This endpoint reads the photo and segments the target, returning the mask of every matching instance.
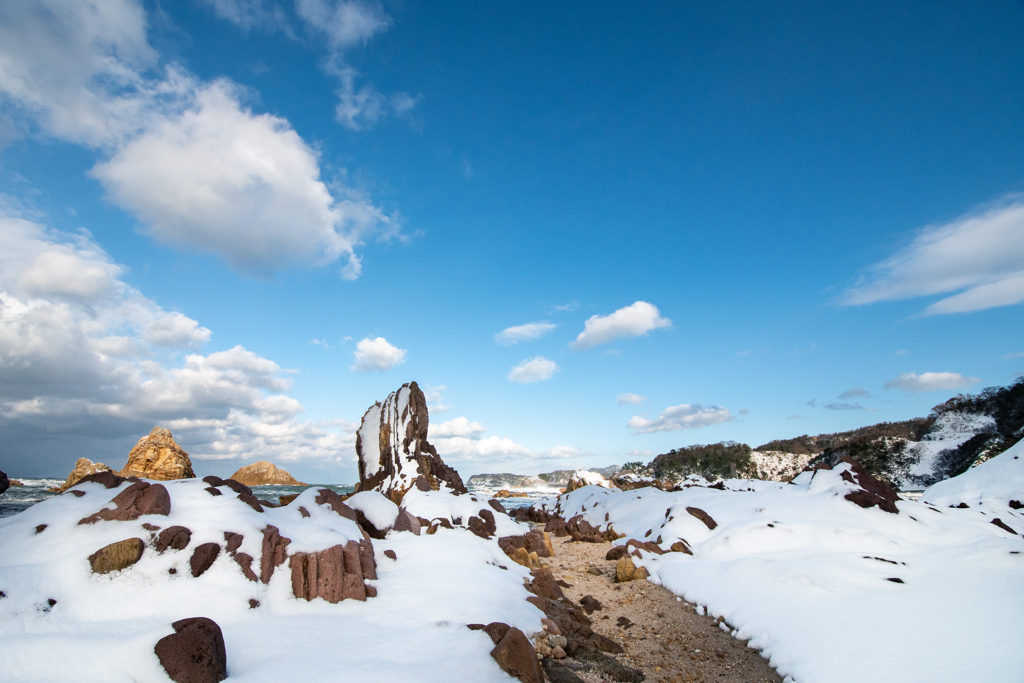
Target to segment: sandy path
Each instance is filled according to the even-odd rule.
[[[612,545],[605,543],[575,543],[566,538],[552,538],[556,556],[543,560],[556,576],[572,585],[562,590],[574,602],[589,594],[602,603],[603,608],[590,614],[594,630],[621,643],[627,653],[618,657],[622,663],[643,670],[647,681],[673,683],[700,681],[720,681],[724,683],[781,683],[782,679],[759,653],[720,629],[715,619],[696,614],[695,607],[661,587],[644,580],[614,584],[615,563],[603,558]],[[634,625],[626,627],[619,625],[619,617],[627,618]],[[598,576],[586,572],[591,566],[601,570],[602,575]],[[602,679],[580,675],[585,679],[597,681]]]

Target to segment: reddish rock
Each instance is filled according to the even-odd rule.
[[[344,571],[343,546],[336,545],[327,549],[311,553],[296,553],[289,560],[290,565],[293,595],[297,598],[312,600],[319,597],[333,604],[344,600]]]
[[[258,578],[252,568],[254,558],[246,553],[239,553],[235,552],[232,556],[235,562],[237,563],[245,577],[252,582],[256,582]]]
[[[544,679],[536,657],[535,651],[529,640],[523,632],[516,628],[510,628],[490,653],[501,668],[510,675],[525,683],[543,683]]]
[[[403,508],[399,508],[399,513],[394,523],[393,529],[400,532],[405,531],[409,531],[415,535],[419,536],[421,532],[421,524],[419,518],[413,515]]]
[[[156,542],[156,548],[157,552],[162,553],[168,549],[181,550],[187,547],[191,538],[191,531],[187,528],[183,526],[172,526],[162,531],[158,536]]]
[[[595,611],[602,609],[602,604],[597,599],[590,595],[587,595],[580,599],[579,603],[588,615]]]
[[[388,549],[384,551],[384,555],[392,560],[397,561],[397,556],[394,550],[390,549]]]
[[[281,565],[285,561],[287,554],[286,549],[291,540],[280,535],[280,531],[276,526],[268,525],[263,531],[262,551],[260,565],[260,579],[264,584],[268,584],[276,567]]]
[[[225,644],[221,630],[217,624],[209,618],[195,617],[178,621],[172,624],[175,633],[167,636],[158,641],[154,650],[162,666],[170,678],[177,683],[217,683],[227,678],[227,661]]]
[[[851,469],[842,473],[842,479],[855,484],[861,488],[846,494],[844,498],[864,508],[868,508],[876,505],[882,510],[895,514],[899,513],[896,503],[900,498],[895,490],[874,477],[856,460],[848,456],[843,456],[840,461],[850,464]]]
[[[207,571],[219,555],[220,549],[219,543],[209,542],[200,545],[196,547],[190,559],[190,568],[193,577],[198,577]]]
[[[579,542],[602,543],[614,540],[615,536],[612,531],[603,532],[584,519],[582,515],[577,515],[566,522],[566,530],[572,538],[574,542]]]
[[[692,507],[686,507],[686,511],[691,515],[695,517],[705,524],[709,530],[714,530],[718,525],[716,521],[707,513],[700,508]]]
[[[614,546],[606,553],[605,559],[609,561],[617,561],[626,555],[629,551],[628,547],[624,545]]]
[[[240,546],[244,539],[244,535],[233,532],[224,532],[224,536],[226,543],[226,551],[231,554],[234,554]]]
[[[325,505],[331,508],[334,512],[343,517],[352,521],[358,521],[356,511],[344,503],[342,496],[331,490],[326,488],[321,488],[318,492],[315,502],[319,505]]]
[[[114,497],[111,501],[116,507],[112,509],[104,509],[79,521],[79,524],[91,524],[101,520],[114,521],[128,521],[137,519],[141,516],[146,514],[167,515],[171,509],[171,500],[166,488],[160,484],[151,484],[147,482],[136,482]]]

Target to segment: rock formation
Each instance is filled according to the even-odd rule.
[[[61,486],[49,489],[56,493],[61,493],[65,491],[78,483],[84,478],[90,475],[102,472],[112,472],[111,468],[102,463],[94,463],[90,460],[84,457],[77,460],[74,468],[65,481]]]
[[[163,485],[146,482],[136,482],[114,497],[110,502],[117,506],[111,509],[107,507],[79,521],[78,524],[93,524],[100,521],[129,521],[137,519],[141,516],[151,514],[167,516],[171,509],[171,501],[168,491]]]
[[[422,490],[447,490],[457,493],[467,493],[466,489],[457,471],[444,463],[433,446],[427,442],[429,418],[425,397],[415,382],[410,382],[389,395],[383,403],[377,402],[366,411],[357,432],[356,449],[360,479],[356,491],[378,490],[398,505],[407,491],[416,486]]]
[[[229,478],[250,487],[264,485],[304,486],[308,485],[294,479],[288,472],[267,461],[258,461],[239,469]]]
[[[178,621],[171,624],[176,632],[159,640],[153,649],[169,678],[177,683],[217,683],[227,678],[226,647],[220,627],[210,619],[202,617],[195,617]]]
[[[115,474],[124,477],[136,476],[140,478],[165,481],[195,477],[188,454],[173,439],[170,431],[161,427],[155,427],[148,436],[141,439],[131,451],[125,468]]]
[[[8,489],[10,485],[8,477],[4,472],[0,471],[0,494],[4,493]]]
[[[603,476],[597,472],[585,470],[577,470],[572,475],[567,482],[564,493],[569,493],[584,486],[593,485],[601,486],[607,488],[614,488],[611,483]]]
[[[103,574],[123,569],[136,563],[142,557],[145,545],[141,538],[129,538],[103,547],[88,557],[93,572]]]

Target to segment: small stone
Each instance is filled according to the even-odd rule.
[[[603,572],[598,568],[594,566],[589,566],[586,573],[596,576],[602,576]]]
[[[143,553],[145,545],[141,538],[129,538],[106,546],[92,554],[89,559],[93,572],[103,574],[124,569],[138,562]]]
[[[40,524],[35,527],[35,533],[38,534],[45,530],[46,529],[48,525],[46,524]]]

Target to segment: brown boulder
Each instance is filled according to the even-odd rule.
[[[307,485],[298,481],[287,472],[266,461],[259,461],[238,469],[230,478],[247,486],[272,485],[305,486]]]
[[[686,511],[691,515],[703,522],[707,526],[709,530],[714,530],[717,526],[717,522],[707,513],[700,508],[692,507],[686,507]]]
[[[88,557],[93,572],[103,574],[123,569],[138,562],[144,551],[145,544],[141,538],[129,538],[103,547]]]
[[[191,538],[191,531],[187,528],[183,526],[173,526],[164,530],[157,536],[156,547],[157,552],[162,553],[169,548],[176,550],[181,550],[187,547]]]
[[[364,413],[356,438],[357,461],[360,480],[356,491],[377,490],[399,505],[406,492],[414,486],[422,490],[449,490],[455,493],[467,493],[466,489],[457,471],[444,463],[432,445],[427,442],[429,419],[426,399],[416,383],[412,381],[389,395],[383,403],[377,402]]]
[[[220,549],[220,545],[214,542],[208,542],[200,545],[196,547],[190,560],[190,568],[193,577],[198,577],[207,571],[219,555]]]
[[[123,469],[115,474],[124,477],[135,476],[140,478],[165,481],[195,477],[188,454],[175,442],[169,430],[156,426],[147,436],[142,438],[131,451],[127,463]]]
[[[264,584],[268,584],[276,567],[281,565],[285,561],[287,553],[286,549],[291,540],[280,535],[280,531],[276,526],[269,525],[263,529],[262,552],[260,566],[260,579]]]
[[[170,678],[177,683],[217,683],[227,678],[226,648],[221,630],[217,624],[209,618],[195,617],[172,623],[175,633],[167,636],[158,641],[154,650],[162,666]]]
[[[171,509],[171,500],[167,490],[162,484],[151,484],[147,482],[136,482],[114,497],[110,502],[115,504],[115,509],[104,509],[79,521],[78,524],[92,524],[101,520],[114,521],[131,521],[148,514],[165,515],[169,514]]]
[[[616,566],[616,583],[623,583],[636,580],[646,579],[649,575],[648,571],[643,567],[637,568],[630,557],[627,555],[619,559]]]
[[[84,457],[77,460],[73,469],[62,485],[49,489],[51,491],[60,494],[78,483],[87,476],[101,472],[111,472],[111,468],[102,463],[95,463]]]
[[[543,677],[537,660],[535,651],[530,641],[522,631],[516,628],[510,628],[490,653],[492,657],[505,672],[525,683],[543,683]]]

